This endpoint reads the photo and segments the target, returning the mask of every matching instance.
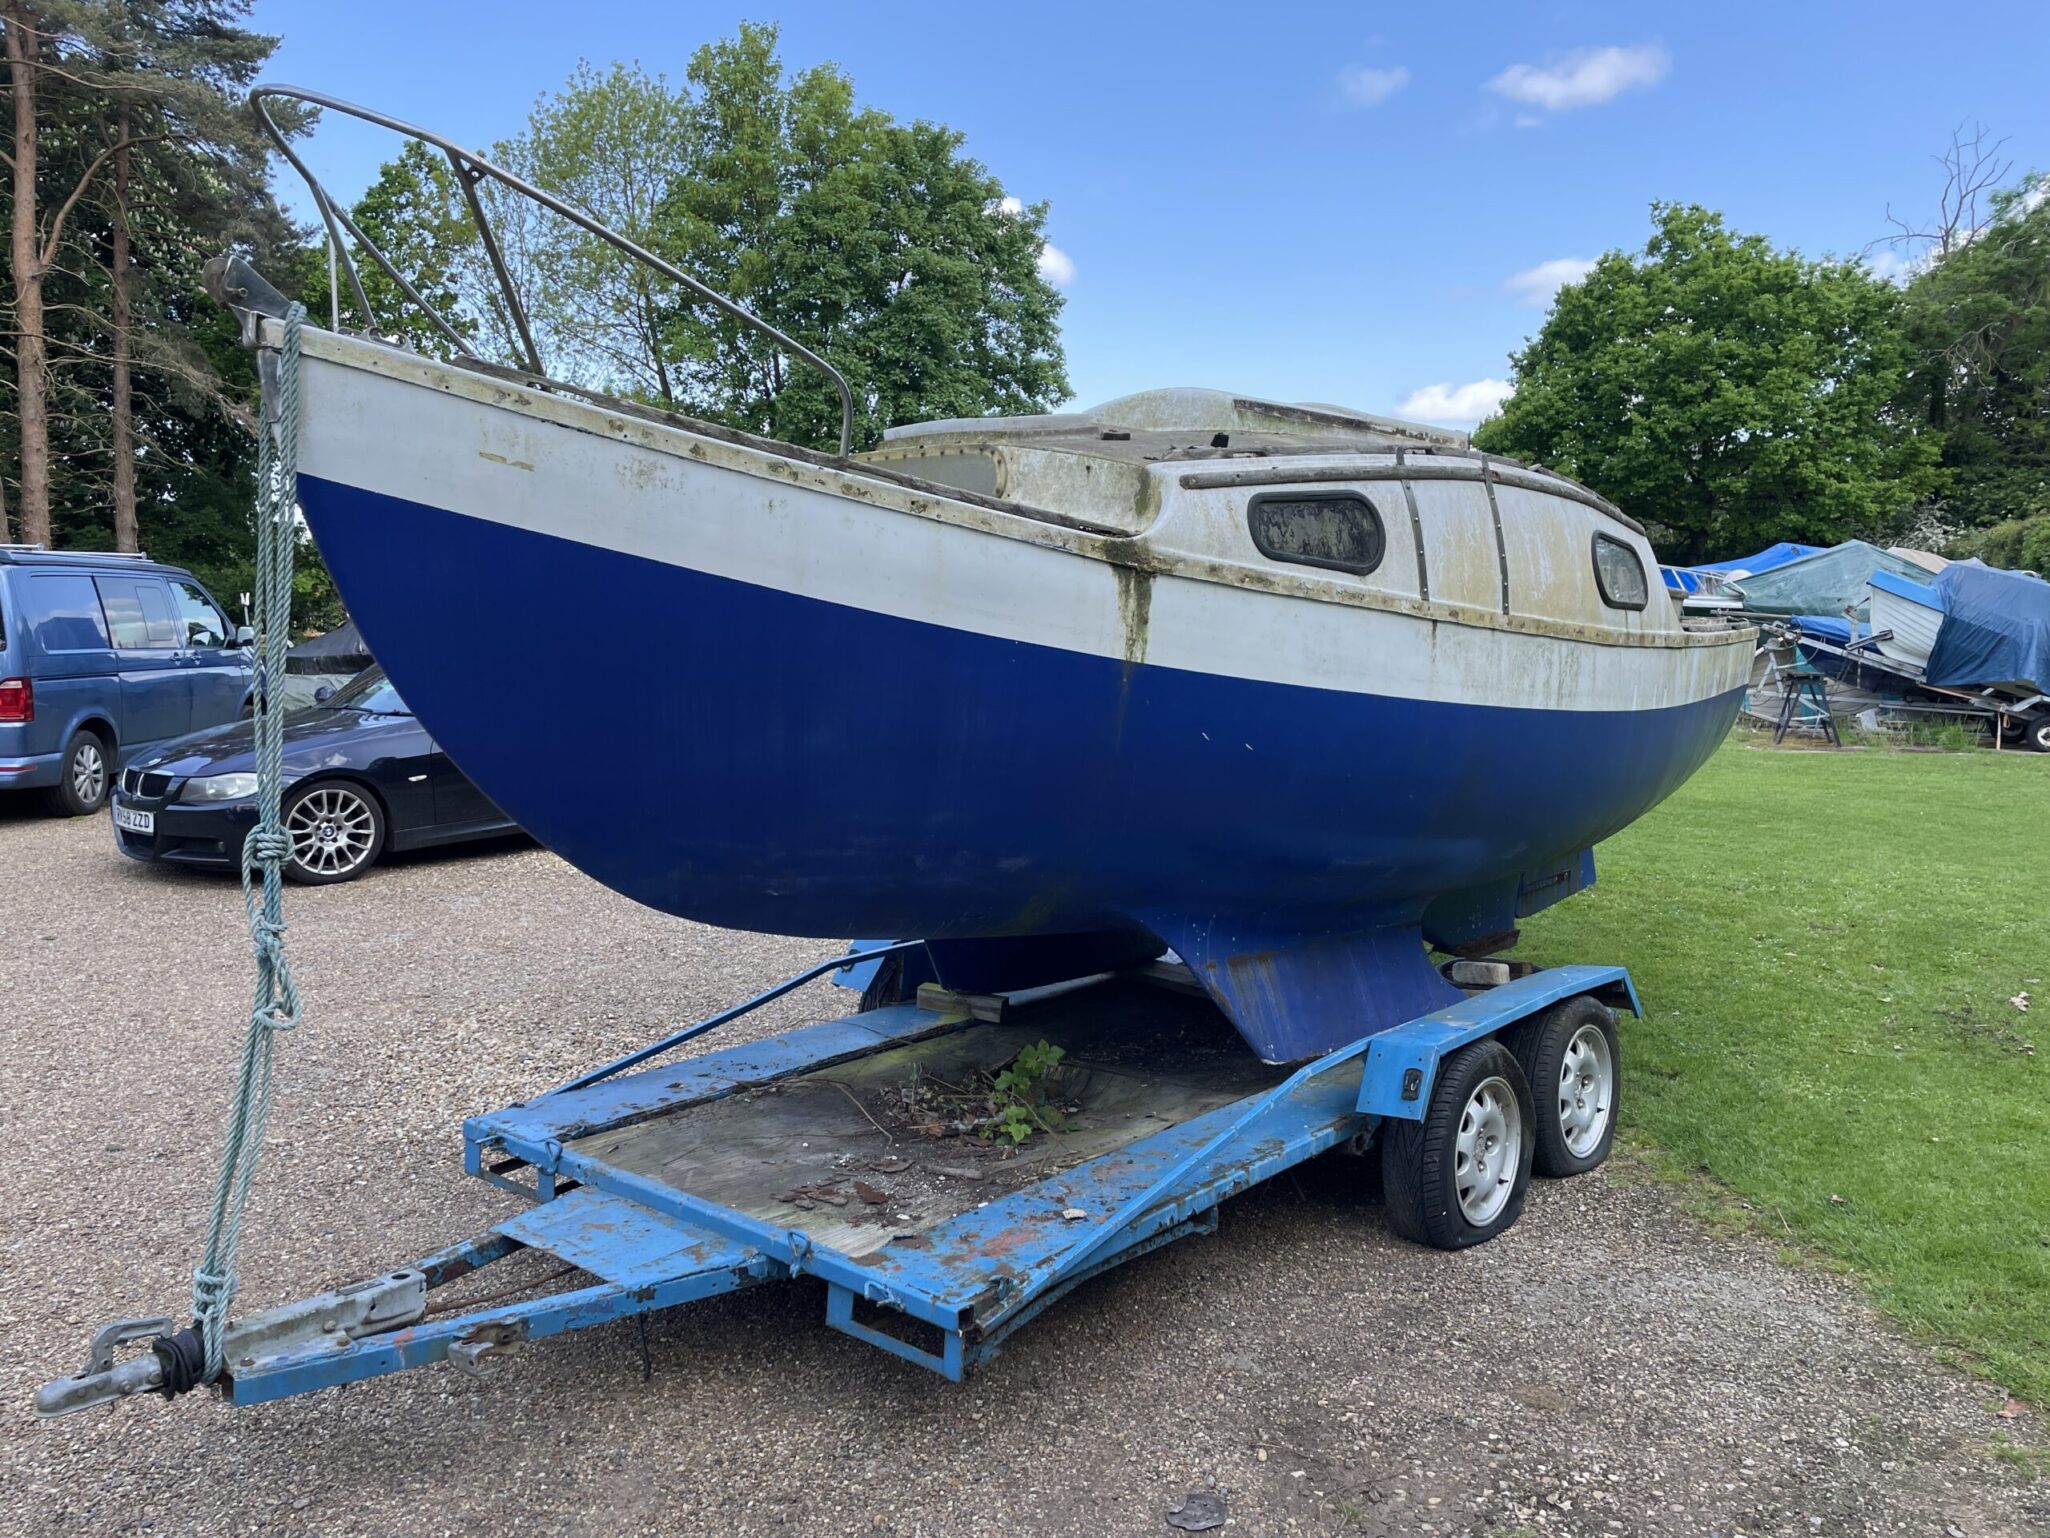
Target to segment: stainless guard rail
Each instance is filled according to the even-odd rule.
[[[449,343],[471,359],[480,356],[454,326],[427,302],[316,179],[265,106],[268,100],[290,101],[352,117],[438,149],[449,161],[522,344],[528,371],[546,379],[532,327],[475,188],[486,177],[551,211],[642,264],[821,371],[833,382],[841,403],[840,456],[850,454],[854,407],[852,392],[843,375],[817,353],[722,294],[576,208],[453,142],[420,127],[327,94],[285,84],[264,84],[251,91],[250,104],[267,136],[308,187],[327,231],[332,252],[367,323],[378,324],[349,248],[350,242],[365,253]]]

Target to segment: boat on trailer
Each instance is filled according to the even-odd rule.
[[[1531,1175],[1576,1176],[1608,1155],[1622,1081],[1614,1011],[1639,1007],[1622,969],[1480,960],[1530,914],[1592,881],[1592,848],[1682,784],[1726,733],[1748,677],[1752,631],[1689,628],[1654,590],[1655,559],[1638,524],[1566,477],[1477,452],[1463,435],[1346,410],[1209,391],[1151,391],[1071,414],[910,424],[854,456],[849,410],[837,454],[764,439],[547,379],[522,319],[528,367],[429,358],[374,336],[305,326],[247,263],[223,258],[207,277],[260,355],[268,429],[298,440],[301,508],[365,638],[437,740],[498,804],[583,871],[648,905],[713,924],[794,934],[917,936],[862,946],[547,1092],[465,1122],[465,1168],[533,1203],[484,1232],[355,1284],[230,1322],[220,1391],[244,1405],[440,1361],[478,1372],[529,1340],[798,1275],[823,1281],[830,1326],[956,1379],[1054,1300],[1104,1269],[1214,1225],[1224,1199],[1330,1149],[1379,1155],[1392,1227],[1447,1250],[1486,1241],[1517,1219]],[[37,1394],[43,1416],[200,1384],[208,1342],[160,1317],[114,1321],[95,1335],[85,1368]],[[905,1108],[925,1082],[990,1086],[1039,1045],[1062,1124],[1012,1162]],[[874,968],[861,1011],[682,1062],[668,1055],[831,969]],[[487,177],[548,207],[825,369],[823,360],[592,220],[449,141],[315,92],[258,91],[397,128],[447,155],[463,188]],[[570,1281],[538,1296],[462,1298],[464,1279],[528,1251],[556,1257]],[[407,281],[308,176],[338,251],[353,241],[416,303]],[[509,677],[492,643],[510,612],[537,626],[527,665]],[[566,772],[556,742],[609,743],[603,784]],[[533,738],[538,700],[555,735]]]
[[[1592,881],[1592,849],[1681,785],[1726,735],[1749,673],[1750,631],[1690,628],[1656,590],[1657,561],[1638,523],[1568,478],[1475,451],[1465,435],[1350,411],[1205,390],[1149,391],[1077,413],[910,424],[854,455],[813,451],[582,389],[465,355],[444,361],[371,336],[306,326],[299,338],[300,498],[306,520],[355,621],[397,686],[465,773],[536,838],[597,879],[646,905],[714,925],[798,936],[918,936],[948,988],[995,992],[1176,952],[1265,1061],[1292,1062],[1449,1001],[1424,947],[1483,952],[1510,939],[1520,919]],[[240,263],[213,276],[260,350],[281,343],[283,301]],[[603,784],[569,773],[549,742],[605,743]],[[503,668],[495,645],[510,614],[538,627],[520,669]]]

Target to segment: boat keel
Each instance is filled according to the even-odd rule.
[[[1262,1061],[1279,1064],[1303,1061],[1456,1002],[1463,995],[1430,964],[1418,921],[1316,936],[1249,929],[1218,919],[1197,921],[1150,918]]]

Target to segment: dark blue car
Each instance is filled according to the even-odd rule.
[[[250,697],[254,665],[248,630],[232,626],[221,608],[190,572],[135,556],[47,551],[32,547],[0,546],[0,789],[43,788],[54,810],[75,816],[99,810],[119,767],[152,744],[238,718]]]
[[[452,762],[418,722],[381,670],[372,666],[322,703],[288,716],[284,729],[285,786],[281,814],[294,851],[284,873],[295,881],[320,884],[352,880],[388,850],[407,850],[516,832],[514,825]],[[113,796],[112,817],[119,849],[136,859],[215,867],[238,866],[242,844],[257,817],[253,724],[244,721],[160,745],[128,765]]]

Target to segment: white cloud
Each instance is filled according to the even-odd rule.
[[[1904,287],[1912,278],[1929,265],[1927,257],[1906,255],[1894,247],[1874,251],[1865,257],[1865,265],[1874,276]]]
[[[1398,415],[1423,421],[1470,425],[1496,413],[1514,390],[1510,381],[1489,378],[1464,384],[1436,383],[1412,391],[1398,403]]]
[[[1486,83],[1488,89],[1510,100],[1556,113],[1606,102],[1627,91],[1646,89],[1661,81],[1671,68],[1670,56],[1662,45],[1649,44],[1630,47],[1613,46],[1577,50],[1550,58],[1543,65],[1513,64]]]
[[[1550,260],[1515,274],[1503,285],[1507,290],[1520,296],[1524,303],[1536,307],[1547,306],[1560,288],[1578,282],[1596,265],[1593,260],[1568,257]]]
[[[1041,277],[1056,287],[1066,287],[1074,281],[1078,271],[1073,260],[1065,251],[1050,243],[1043,245],[1037,259],[1037,269]],[[1024,204],[1015,195],[1005,195],[994,206],[994,212],[1013,217],[1023,214]]]
[[[1339,91],[1349,105],[1363,107],[1378,105],[1403,88],[1410,80],[1410,72],[1403,65],[1380,68],[1357,65],[1346,65],[1339,70],[1337,80]]]

